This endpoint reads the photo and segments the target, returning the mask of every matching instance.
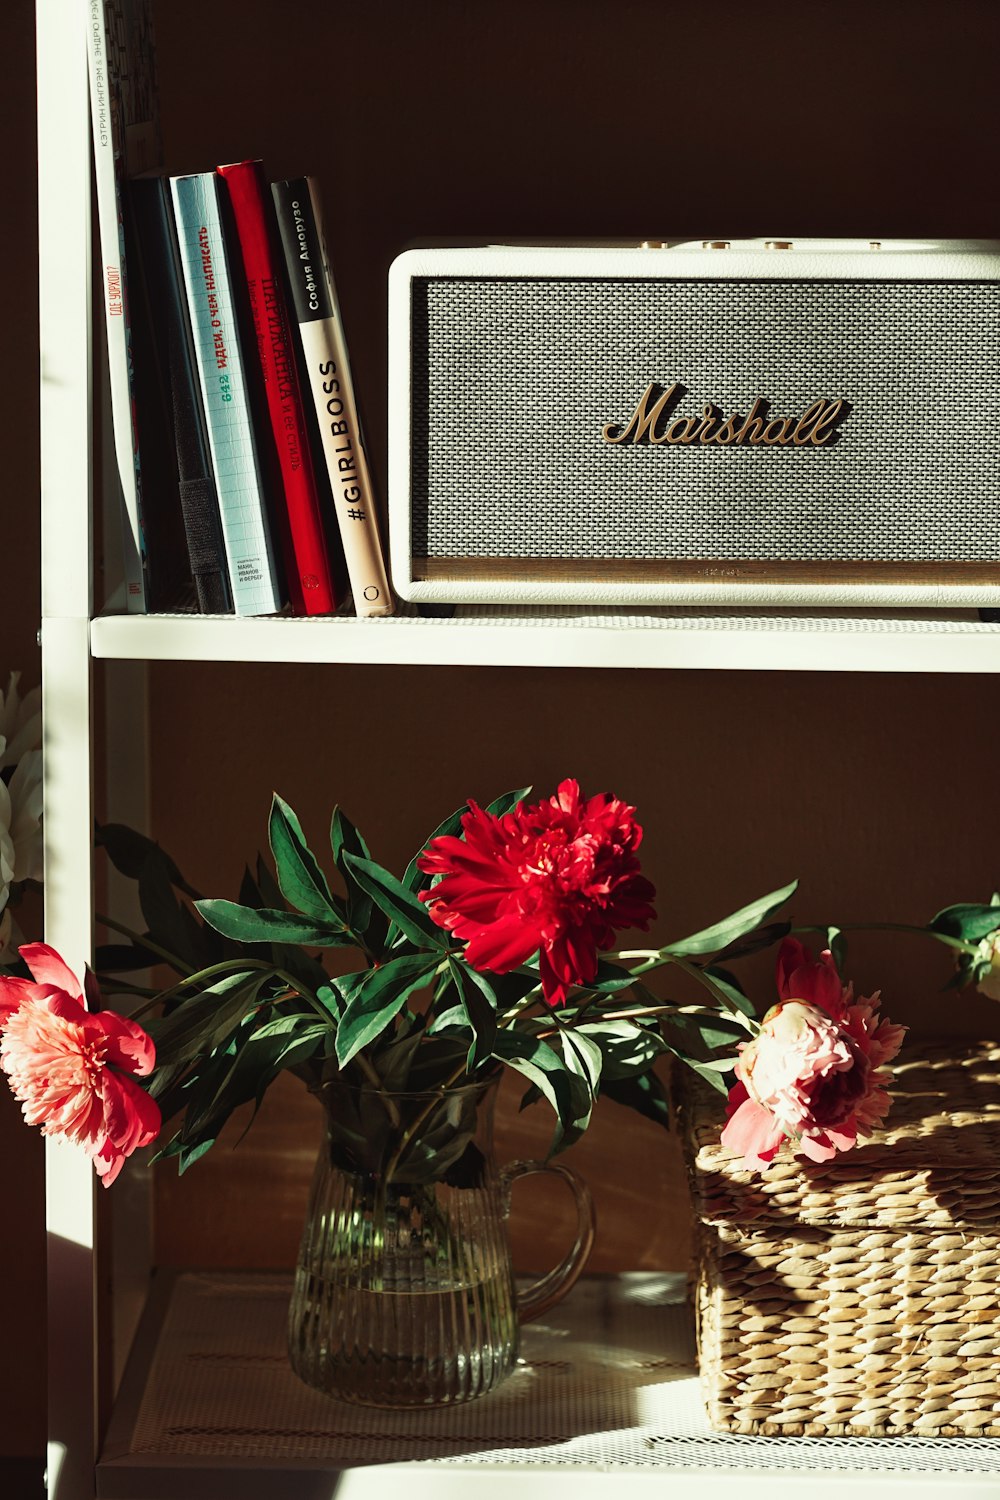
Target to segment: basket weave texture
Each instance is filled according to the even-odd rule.
[[[744,1170],[741,1159],[719,1146],[725,1101],[686,1069],[677,1069],[675,1089],[696,1218],[695,1300],[701,1376],[710,1422],[718,1429],[746,1434],[828,1436],[1000,1436],[1000,1043],[981,1043],[963,1047],[925,1046],[894,1068],[893,1107],[879,1135],[823,1165],[782,1153],[763,1174]]]

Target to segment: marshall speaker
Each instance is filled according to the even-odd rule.
[[[908,606],[1000,605],[1000,245],[760,241],[633,249],[409,250],[390,272],[390,526],[394,584],[406,599],[446,602]]]

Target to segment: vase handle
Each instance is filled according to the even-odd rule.
[[[511,1185],[517,1178],[538,1173],[551,1173],[565,1181],[573,1194],[577,1210],[577,1225],[574,1243],[560,1264],[531,1285],[518,1293],[517,1310],[519,1322],[524,1323],[544,1313],[566,1295],[582,1273],[593,1247],[596,1224],[593,1200],[588,1186],[574,1170],[561,1164],[532,1161],[516,1161],[507,1165],[500,1173],[505,1211],[509,1211]]]

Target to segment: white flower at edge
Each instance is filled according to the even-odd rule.
[[[0,779],[0,913],[4,912],[9,898],[10,886],[14,878],[16,853],[11,828],[13,817],[11,797],[6,785]]]
[[[1000,928],[987,935],[979,944],[973,959],[974,964],[989,963],[991,966],[989,972],[976,982],[976,988],[978,992],[993,1000],[1000,1000]]]
[[[11,912],[9,907],[0,912],[0,967],[14,964],[18,957],[18,950],[24,939],[23,935]]]
[[[42,749],[41,687],[36,687],[21,698],[19,692],[20,672],[10,672],[6,693],[0,692],[0,769],[17,765],[24,753]]]
[[[39,748],[22,753],[7,789],[10,806],[9,836],[13,846],[13,879],[16,883],[31,880],[40,882],[44,876],[42,823],[43,801],[42,772],[43,753]]]

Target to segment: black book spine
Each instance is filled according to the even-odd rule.
[[[332,284],[324,267],[325,253],[314,211],[308,177],[272,183],[272,189],[296,320],[300,325],[334,318],[338,312],[334,299]]]
[[[179,501],[188,558],[201,613],[210,614],[233,613],[233,603],[220,517],[218,497],[196,367],[169,187],[164,178],[143,178],[129,183],[128,194],[150,312],[160,386],[159,417],[171,430]]]

